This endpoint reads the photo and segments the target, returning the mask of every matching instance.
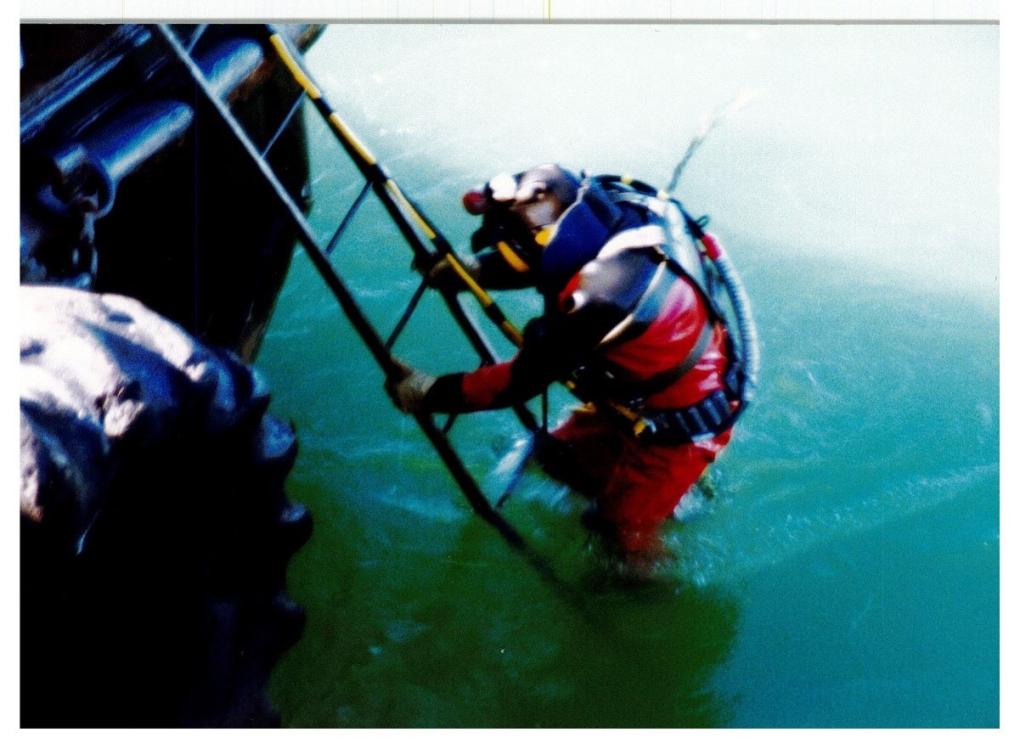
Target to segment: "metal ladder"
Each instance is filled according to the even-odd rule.
[[[308,256],[361,339],[387,377],[398,377],[402,370],[391,354],[391,348],[406,324],[426,288],[424,281],[420,284],[396,327],[385,340],[364,314],[352,293],[328,259],[372,188],[378,194],[417,258],[427,263],[434,262],[445,243],[447,252],[452,253],[446,240],[426,222],[385,171],[358,142],[340,141],[366,178],[365,184],[327,242],[321,243],[311,226],[268,162],[269,152],[299,110],[313,84],[307,79],[303,82],[297,77],[305,74],[302,69],[290,71],[304,88],[273,135],[262,148],[258,148],[224,101],[213,91],[208,80],[191,55],[202,29],[197,29],[189,40],[183,42],[169,25],[161,24],[154,27],[176,60],[190,77],[201,97],[237,140],[274,194]],[[494,508],[449,441],[448,435],[453,419],[441,428],[431,414],[415,413],[414,417],[476,514],[497,530],[510,546],[522,553],[547,577],[552,574],[546,563],[532,552],[519,532]],[[465,312],[454,292],[441,292],[451,313],[484,364],[496,363],[496,355],[490,344]],[[538,428],[534,416],[523,406],[516,409],[519,419],[531,432]],[[267,36],[272,45],[288,44],[269,26]],[[415,222],[437,249],[430,251],[414,226]],[[336,115],[320,105],[316,108],[328,118]],[[497,310],[490,317],[509,325]],[[285,45],[284,51],[291,56],[296,54]],[[310,97],[318,104],[322,97]]]

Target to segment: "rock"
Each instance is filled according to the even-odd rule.
[[[202,345],[179,328],[132,299],[65,288],[21,287],[21,489],[22,721],[24,726],[267,726],[279,721],[264,692],[275,659],[298,638],[305,614],[285,593],[285,565],[312,532],[308,512],[287,500],[283,484],[297,454],[293,429],[267,413],[269,398],[266,383],[230,352]]]

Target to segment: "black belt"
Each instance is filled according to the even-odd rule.
[[[736,420],[741,409],[739,403],[734,406],[726,389],[720,389],[711,393],[700,401],[690,406],[675,409],[645,410],[641,414],[647,425],[641,435],[642,439],[661,444],[680,444],[693,442],[718,435],[730,428]]]

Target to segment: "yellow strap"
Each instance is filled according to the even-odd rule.
[[[546,247],[551,242],[556,230],[556,225],[543,227],[535,234],[534,239],[537,244],[542,247]]]
[[[496,249],[513,270],[522,273],[530,271],[530,266],[514,251],[510,245],[503,241],[499,241],[496,245]]]

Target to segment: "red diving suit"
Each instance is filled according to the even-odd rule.
[[[689,236],[666,221],[665,202],[610,188],[591,178],[579,186],[576,200],[563,211],[545,247],[528,262],[502,263],[512,248],[495,240],[498,251],[479,256],[479,279],[482,285],[499,288],[535,285],[546,299],[545,313],[525,327],[523,347],[512,361],[439,378],[424,397],[428,410],[460,412],[500,408],[531,398],[555,380],[572,379],[580,396],[592,400],[552,431],[558,464],[551,471],[594,498],[597,519],[625,552],[639,552],[658,544],[658,528],[729,440],[740,403],[727,381],[732,356],[728,331],[711,298],[698,254]],[[660,425],[641,434],[608,403],[621,404]]]

